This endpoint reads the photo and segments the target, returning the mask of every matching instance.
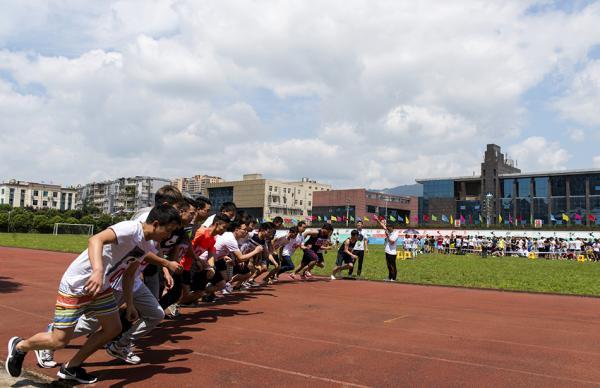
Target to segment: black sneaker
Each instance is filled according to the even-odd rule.
[[[98,381],[97,377],[94,376],[87,373],[84,368],[80,367],[76,367],[68,368],[63,364],[60,369],[57,375],[60,379],[76,381],[83,384],[92,384]]]
[[[203,296],[202,301],[205,303],[211,303],[215,302],[216,298],[214,294],[210,294]]]
[[[8,343],[8,356],[5,363],[5,368],[8,374],[13,377],[19,377],[21,374],[22,366],[26,352],[23,352],[16,349],[17,344],[23,340],[19,337],[12,337]]]

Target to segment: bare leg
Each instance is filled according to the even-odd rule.
[[[91,355],[101,347],[119,335],[121,331],[121,324],[118,312],[115,312],[110,314],[98,316],[97,318],[101,326],[101,329],[90,336],[73,358],[67,364],[68,367],[75,367],[79,366]]]

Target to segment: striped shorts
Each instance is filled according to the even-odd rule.
[[[71,295],[63,293],[59,291],[55,308],[54,322],[54,327],[60,329],[65,329],[73,327],[77,324],[78,319],[84,314],[88,317],[107,315],[117,312],[118,308],[112,289],[109,289],[95,296],[95,298],[90,295]]]

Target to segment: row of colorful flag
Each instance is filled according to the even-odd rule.
[[[307,216],[302,219],[306,221],[337,222],[356,222],[360,221],[367,222],[374,221],[378,218],[380,220],[388,220],[392,222],[396,222],[409,224],[410,220],[408,216],[404,217],[400,216],[396,216],[391,215],[387,217],[373,215],[375,216],[368,217],[370,216],[359,217],[349,216],[350,217],[330,215],[332,216]],[[293,223],[294,224],[298,223],[300,219],[294,218],[284,218],[284,223],[289,224]],[[270,222],[273,220],[269,217],[262,221]],[[414,221],[418,221],[418,216],[412,217]],[[261,220],[257,218],[257,222],[261,223]]]

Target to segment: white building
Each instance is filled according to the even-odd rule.
[[[171,184],[176,187],[182,192],[188,193],[192,195],[203,194],[201,195],[208,196],[207,185],[221,182],[225,181],[220,177],[205,175],[196,175],[190,178],[184,177],[176,178],[171,181]]]
[[[261,219],[272,219],[279,216],[285,219],[301,219],[312,215],[312,197],[314,191],[326,191],[331,190],[331,185],[316,182],[307,178],[294,182],[286,182],[263,178],[262,174],[246,174],[241,181],[226,181],[209,184],[208,189],[209,197],[213,203],[213,209],[218,209],[222,203],[230,201],[235,202],[239,209],[247,212],[254,217]]]
[[[133,212],[142,208],[154,205],[154,196],[157,190],[161,187],[172,183],[167,179],[143,176],[136,176],[101,182],[93,182],[77,188],[78,194],[76,208],[81,209],[85,206],[93,206],[99,208],[103,213],[110,214],[121,212]]]
[[[13,207],[30,207],[36,209],[41,209],[50,208],[60,210],[67,210],[74,209],[78,191],[74,188],[64,188],[59,185],[19,181],[13,179],[7,182],[0,183],[0,204],[7,204]]]

